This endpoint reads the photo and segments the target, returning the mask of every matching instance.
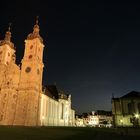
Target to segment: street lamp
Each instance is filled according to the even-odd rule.
[[[121,119],[120,121],[123,128],[123,120]]]
[[[123,120],[121,118],[120,122],[123,123]]]
[[[139,117],[139,114],[135,114],[135,116],[138,120]]]
[[[135,115],[134,113],[135,121],[135,126],[138,126],[139,124],[139,114],[137,112]]]

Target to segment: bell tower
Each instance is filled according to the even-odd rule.
[[[9,26],[8,30],[5,34],[5,38],[4,39],[0,41],[0,78],[1,76],[0,81],[0,87],[3,81],[4,74],[8,65],[12,62],[15,61],[15,50],[14,45],[11,41],[11,35],[10,28],[11,24],[9,24]]]
[[[43,61],[43,49],[44,47],[43,40],[40,35],[39,32],[38,17],[36,20],[36,23],[33,28],[33,32],[29,34],[26,40],[25,41],[25,47],[24,56],[22,60],[21,73],[19,85],[18,98],[16,111],[14,125],[37,126],[39,122],[39,118],[40,102],[40,97],[42,90],[42,82],[43,66],[44,68]]]
[[[4,40],[1,40],[0,43],[0,64],[3,64],[8,65],[13,59],[13,58],[15,51],[14,45],[11,41],[11,35],[10,28],[11,24],[9,24],[9,27],[7,32],[6,32]]]
[[[10,125],[12,124],[15,112],[16,103],[17,97],[17,92],[20,72],[19,68],[15,63],[15,50],[14,45],[11,41],[11,38],[10,25],[9,28],[5,35],[5,36],[4,40],[1,40],[0,43],[0,80],[0,124],[5,125]]]

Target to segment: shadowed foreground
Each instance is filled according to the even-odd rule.
[[[139,139],[140,137],[140,129],[117,129],[91,128],[87,128],[69,127],[40,127],[36,128],[30,127],[10,127],[0,126],[0,140],[66,140],[78,140],[76,139],[85,140],[103,140],[107,139],[116,140],[126,140]]]

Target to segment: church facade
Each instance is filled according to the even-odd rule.
[[[114,98],[113,96],[112,101],[112,107],[113,121],[114,127],[139,127],[140,125],[140,92],[134,91],[132,91],[127,94],[123,96],[118,98]]]
[[[28,35],[25,41],[25,47],[24,56],[21,62],[21,66],[18,66],[15,62],[16,58],[15,53],[16,51],[14,45],[11,40],[11,35],[10,28],[6,33],[4,39],[0,41],[0,125],[10,125],[31,126],[73,126],[75,122],[75,111],[71,107],[71,96],[64,93],[64,91],[60,91],[56,86],[46,86],[44,89],[42,85],[43,69],[44,66],[43,61],[43,51],[44,47],[43,40],[39,33],[40,29],[39,30],[38,19],[33,28],[33,32]]]

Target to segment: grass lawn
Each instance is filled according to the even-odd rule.
[[[106,139],[113,140],[132,140],[140,139],[140,129],[135,129],[127,130],[127,131],[124,129],[114,129],[96,128],[89,128],[71,127],[35,127],[16,127],[0,126],[0,140],[108,140]]]

